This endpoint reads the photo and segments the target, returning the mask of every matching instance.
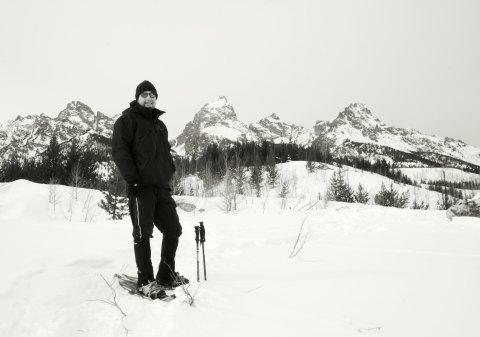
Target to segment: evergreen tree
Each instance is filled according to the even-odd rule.
[[[119,220],[128,214],[128,199],[125,195],[124,191],[125,189],[125,185],[121,176],[118,170],[112,162],[109,165],[110,172],[108,178],[106,182],[106,190],[102,192],[105,198],[100,201],[99,206],[111,215],[110,219],[115,220]]]
[[[281,187],[279,195],[282,198],[286,198],[288,196],[289,190],[289,184],[287,180],[282,180],[280,184]]]
[[[244,194],[244,184],[246,177],[246,169],[244,165],[240,156],[240,154],[236,149],[234,154],[235,158],[235,164],[232,170],[233,170],[233,178],[235,182],[235,185],[237,194]]]
[[[16,153],[12,152],[7,159],[2,162],[2,166],[0,170],[0,175],[1,181],[8,182],[23,178],[22,177],[22,165],[20,159]]]
[[[7,159],[2,162],[2,166],[0,170],[0,175],[1,181],[13,181],[22,178],[22,164],[18,156],[15,152],[11,152]]]
[[[268,151],[268,153],[266,161],[267,166],[266,167],[268,182],[271,187],[274,188],[277,184],[279,177],[279,173],[277,168],[274,154],[274,150],[271,146]]]
[[[65,171],[66,177],[64,177],[64,180],[67,181],[71,179],[72,175],[74,175],[76,170],[78,170],[80,166],[81,152],[79,144],[79,142],[76,138],[72,138],[70,144],[65,160]]]
[[[330,187],[329,185],[328,195],[331,200],[345,202],[354,203],[354,193],[353,191],[345,180],[343,174],[343,173],[340,169],[337,175],[335,171],[330,181]]]
[[[254,156],[254,164],[251,170],[250,183],[252,187],[256,192],[256,196],[259,197],[261,196],[261,186],[263,179],[262,175],[263,177],[262,167],[260,166],[259,159],[257,153],[255,153]]]
[[[315,170],[316,163],[314,161],[310,161],[310,160],[306,162],[306,167],[308,172],[313,173]]]
[[[48,147],[42,155],[42,165],[44,169],[46,176],[47,177],[43,177],[48,180],[52,178],[60,179],[64,176],[62,171],[63,165],[62,167],[63,158],[62,158],[60,145],[59,145],[56,132],[54,132],[50,140]]]
[[[355,194],[354,193],[354,198],[355,202],[359,203],[366,204],[369,202],[369,194],[359,182],[358,188]]]
[[[412,206],[412,209],[422,209],[426,210],[429,209],[429,204],[424,202],[423,200],[421,203],[417,202],[417,200],[415,199]]]
[[[99,179],[97,172],[97,166],[100,159],[93,145],[88,143],[82,152],[80,159],[80,165],[82,169],[82,175],[87,185],[87,186],[96,187],[96,183]]]
[[[392,182],[389,190],[387,190],[384,183],[382,183],[380,192],[374,196],[374,200],[375,204],[389,207],[393,207],[404,208],[408,205],[409,197],[409,192],[407,191],[400,194],[398,190],[394,189]]]
[[[261,196],[261,184],[263,179],[262,178],[262,171],[261,167],[257,164],[252,167],[251,172],[250,183],[252,187],[256,192],[256,196],[259,197]]]
[[[442,194],[441,203],[441,209],[443,209],[447,210],[453,203],[450,197],[449,196],[447,185],[447,183],[445,175],[445,171],[443,171],[442,177],[442,181],[440,190]]]
[[[22,165],[22,178],[25,179],[29,180],[33,182],[38,182],[42,181],[42,176],[40,170],[39,171],[40,166],[35,159],[36,158],[25,158]]]

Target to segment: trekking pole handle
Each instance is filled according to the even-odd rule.
[[[203,224],[203,221],[201,221],[200,224],[200,240],[203,244],[205,241],[205,228]]]
[[[199,237],[200,227],[198,226],[193,227],[195,228],[195,241],[198,242],[199,242]]]

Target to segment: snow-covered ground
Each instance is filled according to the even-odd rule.
[[[308,172],[303,161],[297,161],[277,165],[281,176],[288,181],[290,194],[289,195],[296,198],[305,199],[315,202],[319,195],[325,200],[331,178],[334,172],[342,171],[345,179],[353,190],[356,192],[360,183],[369,194],[370,200],[369,204],[373,204],[373,198],[380,190],[383,183],[388,189],[392,183],[394,188],[401,192],[409,192],[411,206],[415,200],[419,203],[423,202],[432,208],[436,208],[441,196],[439,193],[422,188],[404,184],[396,183],[391,179],[384,176],[344,165],[341,169],[332,165],[323,165],[324,169],[318,169],[313,172]],[[277,190],[281,189],[278,186]]]
[[[0,336],[97,336],[102,337],[133,336],[277,336],[436,336],[480,336],[480,218],[455,218],[450,222],[443,211],[402,210],[371,205],[329,203],[307,210],[299,208],[308,201],[292,197],[283,211],[277,198],[246,198],[241,200],[238,212],[223,213],[221,198],[180,197],[176,199],[196,204],[198,210],[188,213],[178,210],[184,229],[177,255],[177,269],[192,280],[189,290],[196,294],[194,306],[189,306],[181,289],[176,289],[177,299],[170,303],[144,300],[126,293],[112,279],[113,273],[135,274],[130,220],[109,221],[103,211],[93,206],[102,195],[97,191],[79,190],[78,200],[70,204],[71,188],[59,186],[57,191],[60,196],[55,211],[49,201],[50,187],[22,180],[0,185],[0,271]],[[206,251],[208,281],[196,282],[196,254],[193,227],[204,220],[207,232]],[[304,225],[300,241],[306,243],[295,258],[289,258],[303,221]],[[157,232],[152,240],[154,264],[158,263],[161,235]],[[102,278],[112,283],[118,305],[126,313],[124,318],[117,308],[104,302],[112,301],[112,291]],[[90,217],[84,215],[90,198]]]

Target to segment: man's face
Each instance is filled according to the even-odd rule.
[[[149,108],[155,108],[156,102],[156,98],[154,93],[150,91],[146,91],[139,95],[138,102],[140,105]]]

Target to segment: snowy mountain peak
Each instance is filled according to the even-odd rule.
[[[258,142],[265,140],[277,143],[286,143],[293,142],[304,145],[309,144],[313,141],[313,132],[302,127],[285,123],[274,113],[269,116],[262,119],[257,123],[248,124],[238,120],[233,108],[224,96],[220,96],[205,104],[195,116],[193,120],[187,124],[184,130],[173,142],[175,151],[181,155],[197,155],[202,152],[204,148],[210,144],[224,144],[242,141],[254,141]]]
[[[314,127],[316,135],[323,139],[329,139],[329,143],[335,147],[339,147],[346,141],[351,141],[361,143],[377,143],[383,138],[385,144],[389,143],[390,137],[385,138],[381,135],[391,134],[389,130],[385,130],[389,127],[376,118],[364,104],[358,103],[352,103],[339,113],[337,117],[330,122],[318,121]],[[396,129],[394,133],[400,133]]]
[[[370,110],[368,110],[364,104],[360,103],[352,103],[345,109],[356,113],[360,113],[358,114],[364,113],[371,114]]]
[[[186,125],[182,133],[173,141],[175,150],[178,154],[195,155],[201,152],[208,144],[221,142],[225,140],[229,142],[236,142],[246,138],[253,141],[252,135],[247,135],[249,132],[247,125],[239,121],[233,107],[228,102],[226,96],[218,96],[203,106],[195,115],[193,120]]]
[[[275,124],[280,122],[281,123],[282,121],[280,117],[277,114],[273,113],[272,114],[262,119],[261,119],[259,123],[262,124],[262,125],[267,123],[268,124],[275,123]]]
[[[57,119],[62,120],[76,119],[83,122],[87,123],[91,123],[95,120],[95,115],[91,108],[79,101],[73,101],[68,103],[66,108],[59,113]]]
[[[339,114],[336,120],[339,124],[347,123],[351,124],[354,128],[371,127],[375,127],[379,124],[381,124],[380,120],[374,117],[370,110],[360,103],[352,103],[341,112]]]
[[[218,123],[225,123],[229,121],[236,121],[237,117],[232,106],[228,102],[225,96],[220,96],[215,98],[203,106],[199,112],[195,115],[194,120],[195,123],[202,124],[204,127],[207,126]]]
[[[407,154],[421,155],[423,160],[443,164],[447,157],[480,166],[479,149],[469,146],[463,142],[426,135],[412,129],[399,128],[387,125],[374,116],[368,108],[359,103],[352,103],[341,112],[331,121],[318,121],[314,128],[317,139],[321,142],[326,143],[332,148],[335,155],[362,156],[371,156],[377,158],[389,158],[392,162],[394,157],[399,159],[398,155],[387,155],[386,152],[399,151],[404,153],[399,157],[412,156]]]
[[[224,96],[220,96],[216,97],[206,104],[205,104],[203,108],[208,109],[216,109],[221,108],[225,106],[230,106],[226,97]]]
[[[28,157],[35,156],[44,151],[51,138],[52,134],[56,133],[58,138],[59,142],[66,142],[73,138],[77,138],[83,136],[87,138],[89,134],[94,134],[102,139],[107,139],[111,137],[114,120],[99,112],[95,114],[90,107],[79,101],[72,101],[60,112],[56,118],[52,118],[44,114],[36,115],[18,116],[14,121],[10,120],[5,124],[0,126],[0,155],[7,156],[11,153],[15,152]]]
[[[21,121],[25,118],[20,115],[18,115],[15,119],[15,121]]]
[[[377,120],[372,114],[372,113],[366,106],[361,103],[352,103],[341,112],[340,111],[339,117],[361,118],[365,119],[368,118],[372,118],[376,120]]]
[[[293,142],[302,145],[310,145],[314,138],[313,131],[297,125],[287,123],[281,120],[277,114],[274,113],[269,116],[262,119],[257,123],[250,124],[249,128],[256,134],[258,139],[267,140],[276,143],[289,143]]]
[[[73,109],[77,110],[86,109],[91,110],[88,106],[80,101],[73,101],[67,104],[67,106],[68,109]]]
[[[280,120],[280,118],[276,113],[272,113],[269,117],[266,117],[274,120]]]

